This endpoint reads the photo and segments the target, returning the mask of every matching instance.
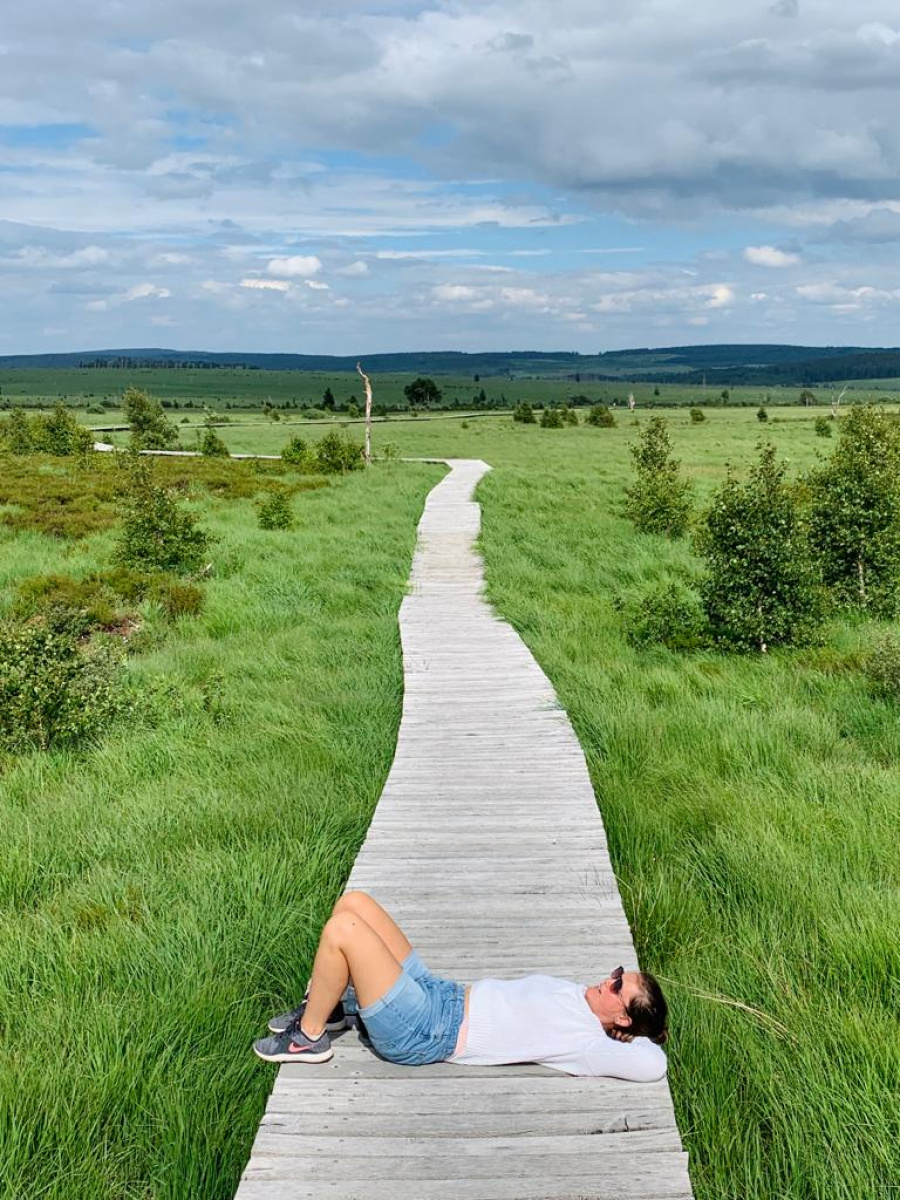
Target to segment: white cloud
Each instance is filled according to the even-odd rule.
[[[273,275],[291,278],[307,278],[317,275],[322,269],[323,264],[317,256],[291,256],[272,259],[268,264],[267,269],[268,273]]]
[[[478,295],[478,290],[474,287],[463,285],[441,284],[432,288],[432,295],[437,301],[453,303],[475,299]]]
[[[283,280],[270,280],[258,278],[243,278],[240,284],[242,288],[254,290],[268,290],[285,293],[290,291],[292,287],[290,282]]]
[[[368,275],[370,271],[368,263],[363,260],[357,260],[347,265],[337,269],[336,273],[340,275],[352,278],[355,277],[363,277]]]
[[[753,265],[771,268],[784,268],[799,264],[801,259],[798,254],[784,251],[769,245],[749,246],[744,249],[743,254],[744,260]]]
[[[314,290],[329,290],[329,286],[326,282],[310,279],[306,279],[305,282],[307,287]]]
[[[124,302],[130,302],[143,299],[165,299],[171,297],[172,293],[169,289],[155,285],[149,282],[145,282],[136,285],[126,291],[122,298]]]
[[[707,307],[712,309],[727,308],[734,304],[735,300],[735,294],[732,288],[723,284],[716,284],[705,289],[708,295]]]

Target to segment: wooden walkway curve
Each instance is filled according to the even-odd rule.
[[[495,615],[482,597],[483,567],[474,547],[481,515],[472,492],[489,467],[481,461],[447,459],[451,473],[430,493],[422,516],[409,593],[399,610],[406,680],[403,713],[393,766],[347,886],[368,890],[397,916],[432,971],[464,981],[541,972],[593,983],[620,962],[635,965],[635,951],[607,854],[604,830],[580,746],[547,678],[515,631]],[[238,1200],[617,1200],[688,1200],[692,1193],[667,1083],[633,1084],[611,1079],[575,1078],[536,1065],[478,1068],[443,1063],[413,1069],[381,1061],[350,1031],[335,1038],[335,1058],[325,1066],[282,1066],[239,1189]]]

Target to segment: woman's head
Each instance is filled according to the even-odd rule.
[[[653,975],[645,972],[626,972],[620,966],[608,978],[596,986],[596,993],[590,1004],[608,1032],[618,1031],[633,1036],[646,1037],[662,1046],[668,1039],[667,1020],[668,1012],[667,1005],[659,984]]]

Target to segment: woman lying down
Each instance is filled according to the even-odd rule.
[[[480,1066],[534,1062],[574,1075],[615,1077],[638,1082],[656,1081],[666,1074],[666,1058],[661,1048],[667,1039],[667,1005],[656,980],[651,975],[618,967],[599,984],[588,986],[545,975],[532,975],[512,981],[485,979],[468,986],[432,975],[397,924],[373,898],[360,891],[349,891],[339,899],[321,935],[306,999],[295,1009],[268,1022],[273,1035],[255,1042],[254,1052],[268,1062],[324,1063],[334,1057],[329,1034],[347,1026],[342,997],[352,980],[365,1030],[377,1054],[395,1063],[413,1066],[443,1061]]]

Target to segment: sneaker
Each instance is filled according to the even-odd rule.
[[[285,1033],[295,1025],[299,1025],[306,1008],[307,998],[305,996],[300,1005],[292,1011],[283,1013],[275,1016],[268,1022],[268,1029],[275,1034]],[[326,1032],[331,1033],[341,1031],[347,1027],[346,1013],[342,1001],[339,1001],[326,1022],[325,1027]]]
[[[330,1060],[334,1053],[327,1030],[318,1039],[313,1040],[303,1033],[299,1021],[294,1026],[282,1033],[258,1040],[253,1044],[253,1049],[257,1056],[267,1062],[284,1063],[294,1062],[323,1063]]]

